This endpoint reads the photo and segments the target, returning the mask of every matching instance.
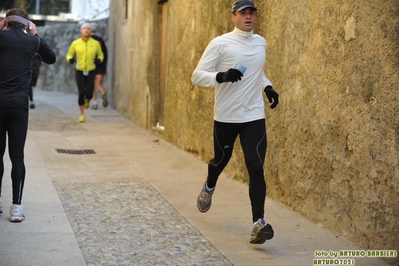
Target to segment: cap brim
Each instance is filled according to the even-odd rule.
[[[246,8],[251,8],[255,10],[258,10],[252,5],[245,5],[241,7],[236,10],[236,11],[240,11]]]

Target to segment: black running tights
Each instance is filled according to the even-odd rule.
[[[93,95],[93,92],[95,84],[94,82],[95,78],[95,71],[91,71],[86,75],[85,76],[83,71],[76,70],[76,76],[75,74],[76,79],[76,83],[78,88],[79,97],[78,98],[78,102],[79,106],[85,105],[84,104],[84,99],[91,100]]]
[[[267,143],[265,119],[258,120],[244,123],[225,123],[214,121],[214,158],[209,161],[208,166],[207,186],[211,188],[215,187],[219,176],[228,163],[232,155],[234,144],[237,137],[239,135],[249,176],[249,195],[252,209],[253,221],[254,223],[260,218],[264,218],[264,208],[266,193],[266,185],[263,168],[265,159]]]
[[[13,196],[12,203],[20,205],[21,203],[25,178],[24,149],[27,134],[28,120],[28,109],[0,109],[0,153],[1,157],[0,164],[0,197],[1,195],[1,187],[4,170],[4,163],[3,159],[6,146],[6,134],[8,137],[8,149],[12,167],[11,172]]]

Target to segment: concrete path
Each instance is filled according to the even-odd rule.
[[[175,147],[148,131],[141,128],[122,116],[111,107],[86,110],[86,123],[78,124],[77,95],[41,91],[36,88],[35,93],[36,109],[30,111],[30,123],[25,152],[27,173],[23,201],[27,220],[17,225],[8,221],[11,198],[10,164],[8,154],[4,155],[5,167],[2,194],[4,212],[0,217],[0,265],[27,265],[31,266],[54,265],[272,265],[280,266],[301,265],[313,265],[313,259],[329,260],[333,257],[316,257],[315,251],[361,250],[359,247],[298,215],[281,204],[268,198],[266,203],[267,221],[273,225],[276,237],[262,245],[252,245],[248,243],[252,225],[248,189],[246,185],[222,175],[213,198],[212,208],[204,214],[197,210],[196,199],[205,179],[207,165],[194,156]],[[359,265],[389,265],[379,258],[351,257],[349,262]],[[69,154],[75,151],[93,150],[93,154]]]

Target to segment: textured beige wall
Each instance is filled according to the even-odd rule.
[[[397,110],[399,105],[395,91],[398,86],[398,18],[399,6],[397,1],[300,1],[265,3],[262,7],[266,15],[260,24],[269,40],[268,53],[269,57],[267,71],[281,95],[282,102],[277,112],[269,112],[268,126],[270,141],[269,157],[267,163],[269,194],[323,225],[353,240],[364,248],[399,249],[399,213],[398,188],[399,184],[398,161],[398,125]]]
[[[159,12],[159,7],[155,1],[129,1],[127,13],[126,10],[125,1],[116,1],[111,4],[112,14],[110,18],[110,32],[113,32],[113,36],[114,40],[113,47],[115,57],[113,73],[114,75],[114,99],[116,109],[143,127],[148,128],[156,122],[158,111],[157,107],[158,101],[158,54],[159,52],[157,38],[159,34],[158,22]]]
[[[398,150],[399,140],[398,97],[396,91],[399,79],[398,61],[399,55],[398,29],[399,7],[397,0],[353,1],[258,0],[254,2],[259,6],[257,32],[268,40],[266,73],[281,97],[281,103],[276,110],[267,109],[268,151],[265,167],[269,196],[367,249],[399,249],[399,189]],[[160,132],[165,139],[207,161],[212,157],[213,89],[192,86],[190,77],[205,47],[212,38],[232,29],[230,17],[231,0],[216,0],[210,5],[208,0],[185,1],[175,0],[168,2],[167,63],[164,120],[165,131]],[[158,78],[160,21],[161,7],[154,1],[129,1],[129,18],[123,21],[120,17],[125,7],[116,1],[111,3],[111,17],[115,26],[111,30],[115,32],[115,106],[134,121],[147,128],[156,124],[158,111]],[[226,172],[233,178],[247,181],[247,174],[238,144]],[[206,169],[193,169],[193,171],[203,171],[205,179]]]

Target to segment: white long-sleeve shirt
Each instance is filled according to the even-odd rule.
[[[193,84],[205,87],[215,86],[215,94],[214,119],[219,122],[240,123],[252,121],[265,118],[264,104],[262,92],[265,87],[272,84],[267,78],[263,70],[266,57],[266,40],[259,35],[248,32],[235,28],[233,31],[222,35],[215,38],[209,43],[192,75],[191,79]],[[218,72],[224,72],[231,68],[236,68],[240,64],[247,68],[241,80],[234,83],[230,82],[220,83],[216,82],[216,76]]]

